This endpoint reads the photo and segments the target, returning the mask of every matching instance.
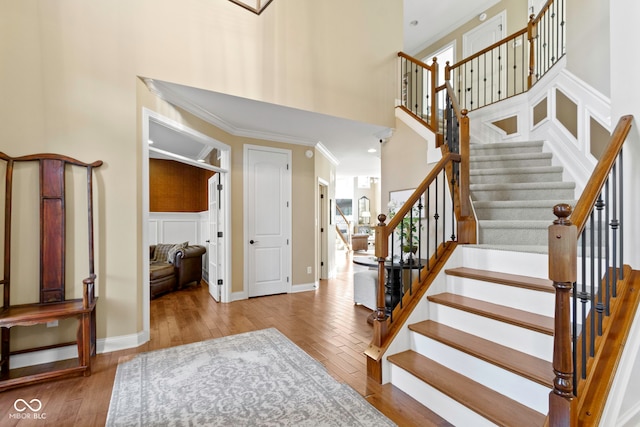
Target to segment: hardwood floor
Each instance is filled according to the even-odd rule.
[[[208,294],[207,286],[193,287],[157,298],[151,302],[151,340],[139,348],[101,354],[95,357],[91,376],[66,379],[21,388],[0,393],[0,426],[101,426],[105,424],[115,373],[119,359],[133,354],[270,327],[276,328],[326,367],[330,374],[340,381],[348,384],[400,426],[450,426],[445,421],[390,384],[380,385],[366,378],[366,363],[363,353],[371,339],[372,329],[366,320],[371,311],[361,306],[353,306],[352,271],[365,268],[352,265],[351,255],[338,252],[338,273],[335,279],[321,281],[317,291],[261,297],[225,304],[216,303]],[[28,402],[35,397],[41,401],[40,419],[20,418],[14,404],[18,398]]]

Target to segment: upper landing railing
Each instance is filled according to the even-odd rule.
[[[527,26],[502,40],[454,64],[447,63],[444,68],[445,80],[449,82],[455,94],[460,108],[471,111],[525,92],[544,76],[547,71],[565,55],[566,25],[565,0],[549,0],[537,16],[531,16]],[[444,104],[444,98],[437,95],[438,64],[436,59],[429,65],[400,52],[400,106],[436,133],[441,129],[437,123],[443,119],[441,108]]]

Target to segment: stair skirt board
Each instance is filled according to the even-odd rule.
[[[414,351],[463,375],[514,400],[539,412],[544,414],[548,413],[548,397],[551,389],[521,376],[513,373],[432,339],[419,334],[414,333]]]
[[[548,335],[510,324],[435,303],[429,302],[430,319],[434,321],[477,336],[531,355],[547,361],[552,361],[553,349],[553,337]]]
[[[458,426],[488,427],[496,425],[465,406],[457,401],[417,378],[405,370],[391,363],[391,376],[395,386],[412,397],[426,407],[433,411],[453,425]]]
[[[447,276],[447,292],[510,307],[539,314],[550,317],[554,317],[555,298],[555,294],[546,292],[493,283],[481,280],[454,276]]]

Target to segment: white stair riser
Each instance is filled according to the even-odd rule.
[[[553,343],[553,337],[548,335],[481,316],[466,312],[450,307],[430,302],[429,305],[430,319],[435,321],[460,330],[514,349],[548,361],[552,361]]]
[[[539,278],[548,279],[548,255],[488,249],[484,249],[471,246],[459,246],[457,250],[461,252],[460,266],[464,266],[469,268],[482,269],[493,271],[530,276]]]
[[[401,368],[392,364],[391,367],[391,376],[393,384],[419,402],[433,411],[453,425],[460,426],[489,427],[496,425],[443,393],[427,384]]]
[[[541,413],[548,413],[548,396],[551,389],[477,358],[419,334],[414,333],[414,351],[473,380]]]
[[[555,294],[511,286],[502,285],[494,283],[455,276],[447,276],[447,291],[451,293],[485,301],[526,311],[550,317],[554,317]]]

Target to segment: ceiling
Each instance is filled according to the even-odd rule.
[[[392,135],[392,129],[384,127],[248,99],[157,80],[145,79],[150,90],[166,101],[182,108],[233,135],[304,145],[317,148],[336,164],[336,176],[380,176],[380,142]],[[440,38],[454,28],[462,24],[498,2],[498,0],[404,0],[404,52],[415,54]],[[154,141],[154,147],[194,160],[206,157],[211,148],[180,133],[152,121],[149,130],[150,139]]]

